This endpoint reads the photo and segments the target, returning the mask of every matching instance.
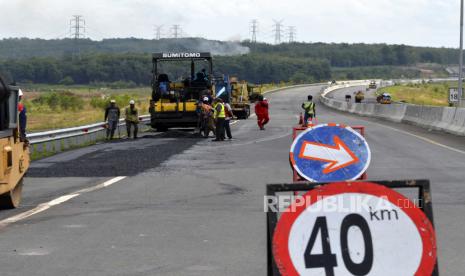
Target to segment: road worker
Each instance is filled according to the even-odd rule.
[[[28,141],[26,137],[26,136],[27,114],[25,105],[21,102],[23,97],[23,91],[19,88],[18,95],[18,102],[19,122],[19,127],[20,141],[24,142],[28,145]]]
[[[104,121],[108,122],[107,123],[106,127],[107,125],[106,139],[113,139],[115,131],[118,126],[120,115],[120,110],[118,106],[117,107],[116,102],[113,98],[110,102],[109,106],[106,108],[105,113]]]
[[[200,134],[202,134],[202,131],[204,136],[207,139],[211,130],[214,134],[215,132],[215,124],[214,120],[213,115],[214,112],[212,107],[209,102],[210,102],[209,98],[206,96],[204,96],[199,106],[200,112],[199,117],[200,115]]]
[[[269,106],[268,101],[262,96],[264,95],[258,95],[258,100],[255,105],[255,113],[257,117],[257,123],[259,127],[260,130],[265,130],[264,126],[269,122],[269,110],[268,112]]]
[[[127,135],[129,139],[131,136],[131,129],[134,128],[133,134],[133,138],[137,140],[138,126],[139,120],[138,115],[138,111],[136,107],[135,106],[135,102],[134,100],[130,100],[129,105],[125,110],[125,119],[127,130]]]
[[[221,98],[215,98],[213,107],[214,111],[214,115],[216,126],[216,138],[212,141],[224,141],[225,137],[224,132],[225,117],[226,117],[225,107]]]
[[[203,68],[200,73],[202,77],[203,80],[207,82],[208,82],[209,78],[208,80],[208,76],[205,68]]]
[[[303,125],[306,126],[307,126],[309,118],[313,123],[313,118],[317,117],[316,116],[316,111],[315,104],[313,101],[313,97],[312,95],[308,95],[307,100],[306,102],[302,103],[302,107],[304,110],[304,120]]]
[[[230,126],[230,122],[233,118],[233,113],[231,105],[228,103],[224,103],[225,109],[225,119],[224,128],[226,135],[229,138],[227,139],[232,139],[232,135]]]

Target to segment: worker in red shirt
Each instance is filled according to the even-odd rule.
[[[261,94],[258,98],[258,100],[255,105],[255,113],[257,117],[257,122],[260,129],[261,130],[265,130],[264,126],[269,122],[269,110],[268,112],[269,107],[268,102]]]

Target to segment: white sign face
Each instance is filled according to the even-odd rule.
[[[385,200],[369,195],[368,194],[342,194],[332,197],[328,197],[307,208],[299,217],[292,226],[289,238],[289,250],[292,261],[300,275],[325,275],[325,267],[317,267],[309,268],[305,256],[308,256],[307,261],[311,260],[311,256],[319,256],[332,255],[336,262],[332,268],[335,275],[353,275],[354,270],[350,265],[366,262],[364,275],[414,275],[419,266],[422,254],[422,241],[418,230],[413,222],[400,208]],[[351,202],[366,202],[367,210],[363,207],[357,213],[323,210],[332,204],[340,201],[342,206],[350,206]],[[341,233],[343,222],[350,220],[351,216],[356,216],[368,228],[364,228],[354,224],[348,224],[347,232]],[[324,254],[322,238],[322,231],[327,231],[331,253]],[[349,263],[344,262],[342,251],[344,252],[341,242],[341,235],[346,235]],[[309,242],[311,234],[318,231],[316,239],[312,246]]]
[[[313,190],[304,195],[305,204],[294,209],[282,215],[275,230],[273,245],[273,253],[278,267],[283,275],[378,275],[382,276],[399,275],[430,275],[434,268],[436,252],[434,231],[431,224],[422,211],[406,198],[394,191],[385,188],[386,195],[373,189],[373,183],[337,183],[328,185],[332,191],[325,192],[325,186],[318,191]],[[343,191],[345,187],[350,191]],[[363,191],[366,187],[368,192]]]
[[[449,91],[449,103],[455,103],[459,102],[459,98],[458,89],[456,88],[450,88]]]

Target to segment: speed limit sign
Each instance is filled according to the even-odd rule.
[[[304,205],[302,200],[293,202],[277,223],[272,240],[272,248],[274,259],[281,275],[431,275],[436,265],[436,240],[433,226],[425,213],[410,200],[398,192],[378,184],[367,182],[323,184],[301,196],[306,200]]]

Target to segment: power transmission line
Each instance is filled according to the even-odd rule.
[[[275,41],[275,44],[279,44],[281,43],[281,39],[283,30],[283,23],[282,25],[283,20],[274,20],[273,18],[274,23],[274,27],[273,29]]]
[[[171,27],[171,31],[172,37],[176,39],[181,37],[182,29],[180,25],[176,24]]]
[[[84,20],[82,15],[73,15],[72,19],[71,19],[69,24],[70,28],[70,32],[71,38],[74,38],[74,55],[78,57],[79,60],[81,57],[81,55],[79,43],[81,39],[85,38],[85,20]]]
[[[258,25],[258,20],[255,19],[251,21],[251,25],[250,29],[252,37],[251,36],[251,41],[252,43],[256,43],[257,41]]]
[[[291,43],[295,42],[296,36],[296,27],[294,26],[289,26],[287,30],[288,34],[288,42]]]
[[[163,25],[155,25],[155,38],[156,40],[160,40],[162,35],[162,31]]]
[[[78,39],[85,38],[85,21],[81,15],[74,15],[70,21],[70,33],[71,37],[77,40]]]

